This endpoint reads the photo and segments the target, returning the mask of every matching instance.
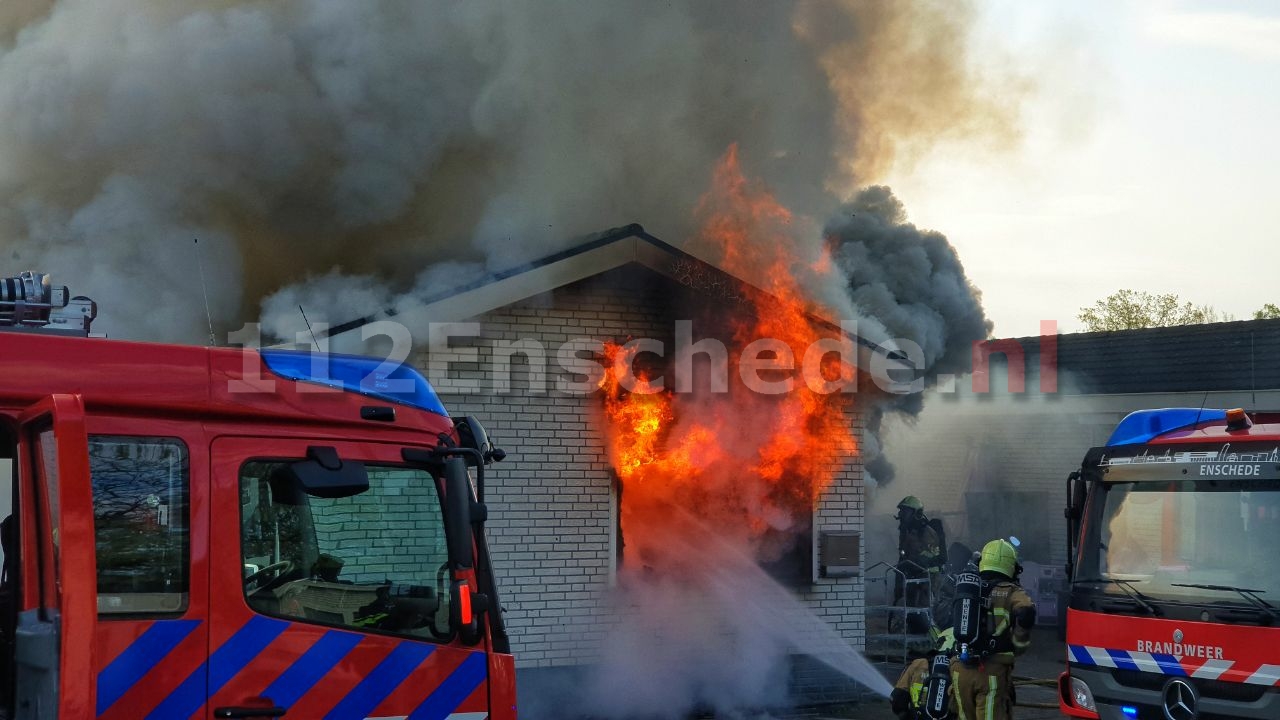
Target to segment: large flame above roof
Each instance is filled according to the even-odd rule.
[[[769,192],[742,175],[735,146],[729,148],[715,169],[712,186],[699,204],[700,246],[715,249],[714,264],[739,277],[750,277],[765,292],[746,291],[746,302],[725,307],[720,323],[728,350],[728,387],[725,393],[694,385],[693,392],[675,392],[651,372],[633,371],[635,346],[611,345],[606,348],[606,373],[603,382],[611,461],[623,488],[621,515],[628,563],[638,553],[643,564],[660,564],[671,503],[688,509],[720,533],[746,544],[763,560],[777,559],[808,526],[816,500],[858,448],[847,411],[851,394],[834,391],[853,380],[850,340],[816,317],[829,314],[806,296],[797,278],[813,270],[813,261],[796,255],[791,214]]]

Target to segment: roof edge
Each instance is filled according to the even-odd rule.
[[[584,260],[581,270],[618,267],[633,262],[693,289],[699,289],[682,278],[676,268],[661,259],[667,257],[686,262],[721,276],[743,291],[741,298],[726,295],[723,300],[732,301],[749,296],[772,297],[767,291],[705,260],[672,245],[650,234],[637,222],[604,231],[577,245],[499,272],[489,273],[471,282],[422,298],[416,307],[423,308],[476,292],[529,273],[577,258]],[[850,338],[864,352],[882,355],[905,366],[906,358],[897,352],[875,343],[858,334],[847,332],[839,321],[808,312],[813,321],[829,330]],[[366,316],[329,327],[322,335],[325,339],[335,338],[382,319],[394,317],[402,313],[393,308],[386,308],[376,314]],[[619,246],[617,255],[592,258],[582,257],[632,239],[635,244],[631,250]],[[646,245],[658,253],[643,251]],[[590,266],[593,261],[598,264],[598,268]],[[573,278],[570,283],[582,278]]]
[[[487,274],[471,282],[421,298],[421,305],[428,305],[542,267],[552,264],[631,237],[640,238],[673,252],[682,252],[646,232],[639,223],[631,224],[608,230],[585,242],[526,263],[505,270]],[[329,327],[320,335],[325,338],[334,337],[359,328],[385,317],[393,317],[399,313],[394,307],[383,308],[380,314],[368,315]]]

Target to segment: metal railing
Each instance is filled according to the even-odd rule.
[[[928,570],[910,561],[902,561],[896,564],[881,561],[867,569],[867,583],[883,583],[886,598],[892,598],[889,603],[865,606],[866,613],[885,617],[885,633],[868,633],[866,637],[866,656],[884,658],[881,662],[886,664],[895,657],[903,667],[913,654],[922,654],[932,649],[934,638],[929,629],[934,627],[934,613],[935,601],[932,581]],[[924,633],[912,633],[913,618],[920,618],[926,628]],[[923,588],[924,605],[910,605],[909,600],[920,595],[918,588]]]

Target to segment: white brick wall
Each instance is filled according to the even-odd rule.
[[[814,610],[817,614],[837,629],[842,637],[858,648],[863,647],[865,635],[865,590],[863,577],[826,579],[818,578],[810,589],[799,594]],[[823,531],[849,531],[862,532],[866,498],[864,486],[861,479],[862,467],[861,459],[854,457],[843,462],[834,482],[821,499],[814,523],[815,548],[814,552],[815,574],[818,561],[817,537]],[[863,427],[861,416],[851,410],[847,414],[861,444]],[[861,567],[866,568],[866,542],[861,542],[860,549],[862,558]]]
[[[599,599],[614,581],[617,513],[603,434],[599,394],[571,395],[556,391],[556,379],[571,379],[556,363],[555,349],[575,337],[620,341],[633,337],[653,337],[673,345],[674,318],[666,310],[672,289],[668,280],[639,268],[623,268],[471,319],[481,324],[481,338],[472,342],[482,357],[478,367],[451,367],[450,378],[471,378],[482,383],[481,392],[452,393],[428,372],[452,415],[476,415],[508,454],[506,462],[491,467],[487,474],[488,537],[517,665],[524,668],[581,665],[592,661],[611,621]],[[802,596],[849,640],[860,645],[862,636],[862,579],[820,580]],[[856,460],[845,467],[818,512],[815,529],[861,530],[864,501],[860,465]],[[511,387],[495,386],[481,369],[492,364],[495,346],[523,339],[535,339],[549,350],[548,372],[530,371],[523,357],[514,358]],[[428,358],[423,353],[413,360],[418,367],[429,368]]]
[[[358,583],[376,583],[390,580],[399,584],[434,585],[438,567],[448,559],[439,502],[432,483],[410,482],[411,473],[401,470],[389,472],[370,469],[371,491],[337,503],[320,499],[311,499],[318,544],[321,550],[343,561],[342,579]]]

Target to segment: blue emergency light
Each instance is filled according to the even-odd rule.
[[[266,365],[274,374],[287,379],[321,385],[422,409],[447,417],[448,413],[432,386],[417,370],[405,364],[382,359],[360,356],[271,349],[259,351]]]
[[[1138,708],[1131,706],[1122,706],[1121,710],[1124,715],[1128,717],[1137,717],[1138,713]]]
[[[1118,424],[1107,442],[1108,447],[1145,443],[1161,435],[1177,430],[1192,427],[1200,423],[1226,420],[1227,413],[1223,409],[1167,408],[1164,409],[1141,410],[1129,414]]]

